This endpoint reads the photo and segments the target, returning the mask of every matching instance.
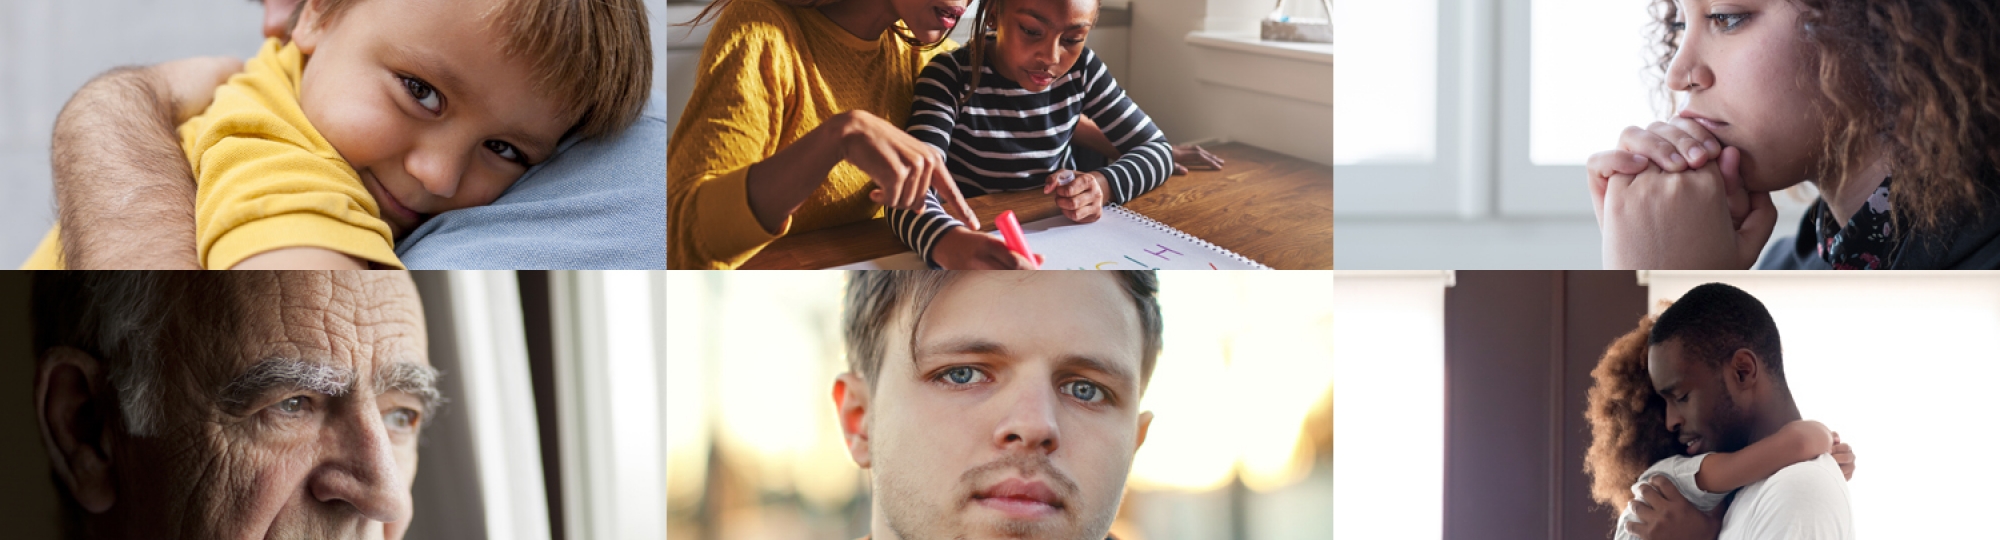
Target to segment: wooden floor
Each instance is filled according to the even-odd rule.
[[[1170,178],[1164,185],[1126,204],[1127,208],[1277,269],[1329,269],[1333,268],[1332,167],[1241,144],[1224,144],[1206,148],[1227,162],[1222,171],[1191,171],[1189,175]],[[746,269],[815,269],[860,262],[908,251],[895,237],[884,218],[797,234],[778,239],[742,266]],[[1014,210],[1024,223],[1061,214],[1050,196],[1033,190],[995,194],[967,200],[984,224],[1004,210]]]

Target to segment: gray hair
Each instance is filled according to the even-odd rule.
[[[226,353],[229,349],[225,341],[239,324],[236,280],[200,272],[97,272],[41,272],[35,278],[32,304],[35,356],[41,359],[54,347],[74,347],[104,362],[126,432],[138,437],[157,434],[163,402],[161,364],[164,358],[196,358]]]

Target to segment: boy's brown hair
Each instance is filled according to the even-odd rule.
[[[587,139],[617,133],[638,119],[651,91],[653,61],[648,14],[642,0],[499,0],[499,4],[480,16],[504,32],[503,54],[528,60],[534,91],[560,100],[562,110],[582,114],[571,132]],[[312,5],[318,10],[318,23],[322,28],[336,20],[344,11],[364,0],[302,0],[292,17],[292,26],[296,26],[300,12]]]

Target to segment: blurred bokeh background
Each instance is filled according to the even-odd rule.
[[[1141,408],[1156,413],[1147,442],[1138,452],[1114,533],[1126,540],[1209,539],[1324,539],[1332,536],[1332,342],[1331,275],[1318,272],[1248,273],[1162,272],[1160,300],[1166,327],[1165,346]],[[675,273],[668,275],[667,376],[668,536],[675,539],[858,538],[868,533],[869,483],[842,446],[831,395],[833,378],[846,368],[840,323],[844,273]]]

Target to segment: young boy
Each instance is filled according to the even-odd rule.
[[[196,183],[196,251],[204,268],[400,268],[393,243],[433,215],[447,210],[489,204],[534,164],[547,159],[567,133],[589,138],[617,132],[636,118],[650,89],[651,63],[646,11],[640,0],[306,0],[295,15],[289,42],[273,39],[218,91],[208,111],[179,127]],[[58,231],[51,231],[25,268],[61,268]]]
[[[907,131],[947,156],[947,168],[968,198],[994,191],[1039,188],[1054,195],[1067,218],[1084,224],[1098,219],[1103,205],[1124,203],[1162,184],[1173,171],[1172,150],[1161,132],[1115,82],[1102,62],[1083,44],[1096,19],[1099,0],[983,0],[976,21],[976,32],[995,31],[950,54],[936,56],[920,75]],[[899,238],[930,264],[952,269],[1014,266],[1014,257],[997,238],[973,231],[945,213],[934,193],[921,213],[889,209],[889,222]],[[1069,145],[1078,119],[1088,116],[1122,154],[1112,164],[1091,172],[1076,172]]]

